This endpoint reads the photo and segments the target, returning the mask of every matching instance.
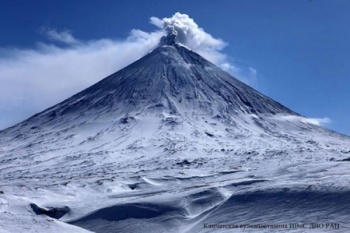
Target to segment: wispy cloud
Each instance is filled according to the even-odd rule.
[[[56,30],[51,28],[43,28],[41,31],[43,35],[47,36],[50,40],[51,40],[68,44],[76,44],[80,42],[76,38],[75,39],[69,30],[59,31]]]
[[[332,122],[330,118],[326,117],[322,118],[307,118],[307,120],[306,121],[312,124],[318,125],[325,126],[331,123]]]
[[[321,126],[326,126],[333,122],[331,120],[331,119],[327,117],[321,118],[309,118],[300,116],[292,115],[285,115],[281,116],[275,116],[274,118],[278,120],[296,121],[302,122],[304,123],[316,125]]]
[[[72,43],[67,47],[62,48],[55,44],[39,43],[36,48],[26,50],[13,48],[2,49],[0,57],[0,129],[9,126],[69,97],[103,78],[135,61],[154,49],[158,42],[157,38],[161,38],[162,34],[158,32],[144,34],[137,30],[133,30],[125,40],[120,41],[108,39],[103,39],[92,41],[81,41],[78,43]],[[75,38],[70,41],[78,41]]]

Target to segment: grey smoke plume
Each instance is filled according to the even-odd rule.
[[[171,16],[173,17],[160,19],[156,17],[151,17],[150,22],[167,33],[175,33],[177,42],[179,42],[193,50],[217,65],[223,68],[227,68],[229,66],[221,66],[228,63],[226,55],[220,51],[227,45],[222,39],[215,38],[198,26],[193,19],[186,14],[182,14],[178,12]]]

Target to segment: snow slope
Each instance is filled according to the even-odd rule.
[[[242,83],[186,47],[176,42],[176,35],[171,34],[161,40],[160,46],[141,59],[66,100],[16,125],[0,132],[0,232],[107,232],[248,232],[280,232],[287,229],[292,232],[305,232],[303,228],[267,229],[266,225],[289,226],[289,223],[324,223],[336,223],[340,226],[337,232],[349,232],[348,217],[350,213],[349,190],[349,176],[350,138],[310,123],[307,119]],[[246,225],[245,229],[232,229],[219,224]],[[331,232],[335,229],[328,225],[315,231]],[[31,204],[38,205],[42,214],[37,215]],[[265,228],[252,228],[254,224],[263,224]]]

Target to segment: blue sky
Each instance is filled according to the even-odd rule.
[[[150,22],[150,17],[154,16],[160,19],[173,16],[177,11],[190,16],[207,33],[227,46],[212,51],[221,57],[217,63],[227,63],[233,66],[230,72],[256,89],[299,113],[308,117],[324,119],[320,123],[331,129],[350,135],[350,124],[348,120],[350,113],[350,76],[350,67],[347,63],[350,59],[350,27],[350,1],[344,0],[263,0],[231,0],[209,1],[154,0],[142,1],[129,0],[107,1],[76,0],[72,1],[38,0],[34,1],[16,0],[0,0],[0,90],[0,128],[4,128],[13,124],[64,99],[135,60],[153,46],[153,34],[160,30]]]

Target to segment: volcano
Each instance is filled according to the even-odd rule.
[[[139,60],[62,102],[33,116],[26,120],[0,132],[0,169],[1,173],[0,200],[0,222],[3,232],[25,231],[46,232],[231,232],[234,227],[239,231],[248,228],[257,232],[272,228],[286,229],[295,226],[295,232],[304,230],[290,223],[300,223],[307,227],[312,223],[322,223],[325,230],[349,231],[348,217],[350,213],[349,176],[350,138],[316,125],[309,119],[291,110],[241,82],[177,41],[177,34],[172,31],[162,38],[158,47]]]

